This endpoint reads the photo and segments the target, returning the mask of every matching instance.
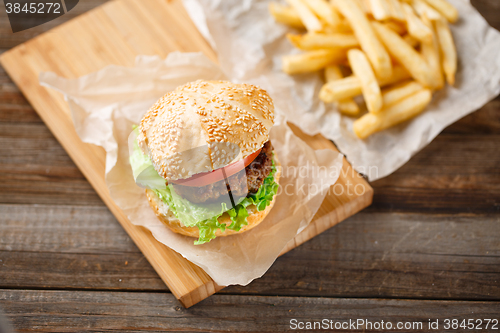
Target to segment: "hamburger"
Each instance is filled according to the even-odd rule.
[[[163,96],[153,105],[134,129],[129,138],[130,163],[136,183],[145,189],[145,194],[151,207],[160,221],[176,233],[197,238],[194,244],[203,244],[217,237],[237,234],[250,230],[263,221],[273,207],[279,185],[280,171],[278,158],[269,139],[269,132],[274,122],[274,104],[266,91],[254,85],[233,83],[224,81],[205,81],[199,80],[179,87]]]

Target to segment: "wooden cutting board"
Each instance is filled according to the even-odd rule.
[[[137,55],[159,55],[165,58],[169,52],[176,51],[193,52],[200,51],[216,62],[216,55],[197,30],[179,0],[115,0],[82,15],[3,54],[0,58],[0,62],[97,192],[173,293],[185,307],[189,307],[221,289],[203,270],[166,246],[156,241],[148,230],[133,225],[110,197],[104,180],[105,152],[101,147],[83,143],[75,132],[67,104],[61,94],[38,85],[39,72],[51,71],[62,77],[75,78],[98,70],[110,64],[132,66]],[[282,254],[294,248],[371,204],[373,191],[369,184],[352,169],[344,158],[343,170],[336,186],[337,194],[343,188],[343,194],[337,196],[331,191],[308,227],[288,243]],[[315,149],[336,149],[332,143],[319,135],[310,138],[295,127],[294,132]],[[353,189],[358,184],[366,190],[358,196]]]

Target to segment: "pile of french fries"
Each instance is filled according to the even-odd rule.
[[[433,92],[443,88],[446,82],[453,86],[457,67],[457,57],[456,48],[448,24],[458,20],[458,10],[445,0],[329,0],[287,0],[287,5],[271,3],[269,8],[276,21],[297,28],[307,30],[305,34],[291,34],[287,36],[291,43],[304,53],[283,56],[283,71],[290,74],[324,71],[326,83],[320,91],[319,98],[326,103],[336,103],[339,111],[348,116],[360,116],[361,110],[354,98],[362,94],[368,112],[354,121],[353,132],[362,139],[421,114],[431,100]]]

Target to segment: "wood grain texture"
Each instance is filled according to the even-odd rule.
[[[191,309],[184,309],[178,306],[176,301],[170,294],[154,293],[111,293],[48,291],[26,291],[0,290],[0,302],[6,306],[8,315],[19,332],[38,330],[73,332],[86,331],[105,331],[154,332],[177,331],[180,326],[183,332],[290,332],[290,319],[301,321],[320,321],[324,319],[341,322],[360,319],[390,322],[395,326],[400,322],[413,322],[422,324],[422,329],[408,330],[408,332],[427,332],[428,319],[441,320],[440,332],[445,332],[443,328],[444,319],[496,318],[500,310],[500,302],[465,302],[349,299],[335,299],[321,298],[214,295]],[[365,329],[361,328],[341,330],[347,332],[381,332],[374,329]],[[314,330],[299,330],[303,332],[311,332]]]
[[[314,241],[305,244],[279,259],[264,276],[245,287],[232,286],[220,292],[231,294],[338,297],[499,300],[500,250],[498,239],[500,232],[500,216],[467,216],[385,213],[359,213],[341,224],[317,236]],[[0,288],[21,287],[59,289],[84,289],[90,287],[95,290],[167,291],[160,279],[105,207],[55,206],[0,205],[0,215],[5,217],[0,228],[0,258],[4,267],[0,272]]]
[[[50,71],[64,77],[72,78],[87,74],[111,64],[132,65],[136,56],[153,54],[164,57],[171,51],[202,51],[210,58],[215,59],[215,55],[190,21],[180,1],[149,0],[143,3],[132,0],[121,0],[108,3],[2,54],[0,61],[13,80],[17,84],[85,176],[177,298],[188,307],[200,301],[220,289],[205,272],[162,244],[158,243],[148,231],[132,225],[109,195],[104,179],[105,152],[99,147],[82,143],[74,130],[67,105],[60,93],[39,86],[38,77],[41,72]],[[341,195],[329,194],[310,225],[287,244],[282,253],[290,250],[369,205],[372,201],[373,191],[366,181],[360,176],[344,161],[344,170],[338,182],[347,189]],[[312,138],[301,134],[302,138],[319,149],[336,149],[332,143],[320,136]],[[36,138],[47,134],[46,130],[31,124],[23,124],[22,132],[30,132]],[[360,195],[346,187],[359,185],[364,189]],[[8,137],[10,130],[5,128]]]

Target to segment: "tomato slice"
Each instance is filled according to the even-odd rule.
[[[222,168],[217,169],[210,172],[201,173],[193,175],[189,178],[176,180],[169,182],[178,185],[196,187],[200,187],[208,185],[217,182],[233,175],[240,171],[249,165],[260,153],[262,148],[249,155],[245,158],[239,161],[233,163]]]

